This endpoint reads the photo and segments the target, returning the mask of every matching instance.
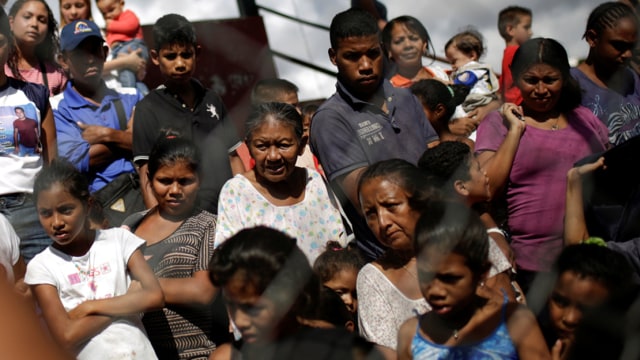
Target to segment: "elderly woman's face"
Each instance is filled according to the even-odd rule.
[[[251,138],[246,142],[250,153],[255,162],[255,166],[254,170],[257,178],[261,178],[269,182],[274,183],[286,180],[294,171],[297,158],[301,154],[304,149],[303,145],[296,135],[294,129],[291,125],[268,116],[252,133]]]
[[[521,91],[523,99],[523,105],[530,110],[539,113],[547,113],[555,110],[556,106],[561,95],[564,81],[560,70],[550,65],[542,63],[538,63],[531,66],[520,75],[517,80],[517,86]]]
[[[410,195],[399,185],[382,177],[378,177],[366,181],[362,186],[359,194],[362,211],[369,227],[383,245],[398,250],[411,250],[415,226],[420,215],[419,212],[411,208],[409,201]]]

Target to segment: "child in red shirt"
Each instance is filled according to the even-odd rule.
[[[96,3],[106,22],[105,30],[106,36],[106,40],[110,48],[113,58],[115,58],[121,53],[128,53],[142,48],[141,56],[148,62],[148,50],[144,42],[142,30],[138,17],[130,10],[124,10],[124,0],[97,0]],[[126,69],[118,70],[118,79],[122,87],[135,87],[144,95],[148,94],[148,89],[144,83],[138,80],[137,74],[130,70]]]
[[[500,11],[498,21],[498,29],[500,34],[506,42],[506,47],[504,51],[502,63],[502,72],[499,80],[500,88],[504,102],[508,102],[518,104],[523,100],[519,89],[514,82],[510,68],[513,57],[519,46],[531,38],[532,34],[531,26],[532,22],[532,13],[530,9],[517,6],[510,6]]]

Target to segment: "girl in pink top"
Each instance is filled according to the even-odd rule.
[[[11,7],[9,13],[10,24],[15,40],[15,45],[11,50],[5,69],[7,75],[21,80],[44,85],[48,88],[51,96],[58,94],[63,90],[67,80],[65,73],[55,61],[55,57],[58,52],[57,23],[50,8],[44,0],[18,0]]]

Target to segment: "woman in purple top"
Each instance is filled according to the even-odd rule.
[[[566,185],[566,174],[576,161],[592,153],[604,150],[608,145],[606,126],[586,108],[580,106],[581,96],[579,85],[571,76],[566,50],[554,39],[536,38],[528,41],[519,48],[514,57],[511,68],[516,84],[524,97],[521,106],[509,103],[503,105],[500,112],[492,112],[479,126],[476,147],[479,159],[487,173],[493,194],[505,188],[508,211],[508,222],[512,235],[512,246],[518,267],[518,281],[525,291],[536,273],[548,270],[562,248],[563,221]]]

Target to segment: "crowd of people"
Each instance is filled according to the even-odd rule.
[[[533,13],[522,6],[510,6],[498,12],[498,29],[506,44],[500,73],[481,61],[485,51],[482,34],[471,27],[454,35],[442,48],[451,66],[447,70],[424,60],[436,51],[424,24],[409,14],[387,20],[385,6],[376,1],[352,1],[352,8],[336,14],[331,21],[329,59],[337,68],[336,92],[321,104],[299,105],[298,86],[284,79],[259,79],[251,94],[251,110],[240,135],[219,96],[194,78],[200,49],[194,27],[183,15],[166,14],[154,22],[151,39],[143,39],[138,17],[120,0],[96,0],[107,27],[101,30],[92,20],[90,0],[60,0],[60,28],[46,0],[17,0],[0,19],[0,124],[9,131],[0,149],[0,280],[6,321],[0,328],[0,352],[3,358],[32,358],[42,348],[55,359],[517,359],[640,358],[640,345],[640,180],[631,169],[640,130],[639,13],[633,2],[604,2],[591,12],[582,35],[589,47],[587,59],[572,68],[565,48],[553,38],[532,38]],[[164,83],[151,91],[143,82],[148,60],[161,71]],[[248,150],[249,160],[241,158],[241,146]]]

